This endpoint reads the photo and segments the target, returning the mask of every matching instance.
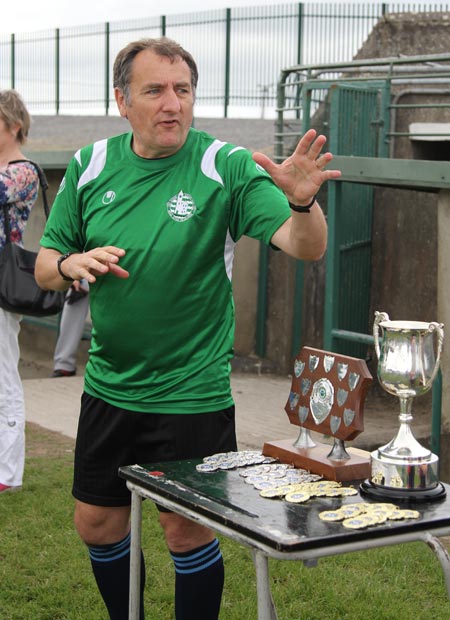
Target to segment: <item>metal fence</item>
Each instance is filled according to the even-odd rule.
[[[112,87],[112,65],[117,52],[129,41],[144,37],[168,36],[176,40],[192,53],[199,66],[200,79],[197,94],[196,112],[198,116],[221,117],[275,117],[276,87],[281,69],[291,65],[350,61],[359,49],[378,20],[385,14],[411,12],[450,12],[450,2],[388,3],[304,3],[217,10],[106,23],[19,34],[0,35],[0,87],[19,89],[32,114],[117,114]]]

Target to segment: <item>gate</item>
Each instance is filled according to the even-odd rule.
[[[326,262],[324,329],[324,348],[355,357],[366,357],[367,335],[371,331],[369,323],[373,199],[374,191],[373,186],[344,182],[330,183],[328,190],[328,215],[329,239]],[[384,139],[385,121],[382,117],[382,102],[388,95],[387,82],[368,85],[337,84],[329,88],[329,143],[331,152],[337,155],[370,157],[385,156],[386,143]]]

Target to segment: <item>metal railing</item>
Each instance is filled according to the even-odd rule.
[[[0,36],[0,87],[19,89],[32,114],[116,114],[116,109],[111,81],[113,61],[118,51],[129,41],[140,38],[166,35],[178,41],[194,55],[199,66],[200,78],[197,94],[196,116],[225,117],[261,117],[275,115],[279,69],[293,65],[350,61],[380,18],[389,13],[450,11],[450,2],[424,3],[367,3],[343,4],[330,2],[326,4],[302,3],[205,11],[189,14],[159,16],[139,19]]]

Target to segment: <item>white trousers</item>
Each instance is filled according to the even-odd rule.
[[[20,328],[21,315],[7,312],[0,308],[0,483],[10,486],[22,486],[25,456],[25,409],[23,388],[18,368],[20,354],[18,339]]]

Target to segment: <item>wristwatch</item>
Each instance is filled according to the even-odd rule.
[[[316,200],[316,194],[307,205],[302,206],[289,203],[291,210],[302,213],[309,213],[311,208],[314,204]]]
[[[59,273],[63,280],[69,282],[73,282],[74,280],[64,274],[61,268],[61,263],[74,253],[73,252],[69,252],[62,255],[57,259],[57,268]]]

